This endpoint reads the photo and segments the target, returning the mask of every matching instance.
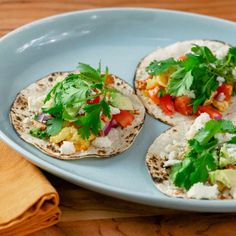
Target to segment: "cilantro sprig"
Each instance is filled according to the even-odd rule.
[[[227,120],[210,120],[205,124],[204,128],[200,129],[195,135],[194,138],[188,141],[188,151],[185,153],[183,161],[174,165],[171,170],[170,177],[173,183],[177,186],[188,190],[192,185],[198,182],[206,182],[209,176],[209,172],[217,169],[218,165],[218,161],[216,157],[218,139],[214,136],[219,133],[227,133],[236,134],[236,128],[231,121]],[[236,143],[236,135],[228,142],[231,143]]]
[[[109,118],[110,118],[110,108],[109,106],[104,99],[99,103],[97,104],[88,104],[88,105],[84,107],[85,113],[85,115],[84,116],[80,116],[76,122],[75,123],[79,126],[81,127],[78,131],[82,138],[86,139],[89,138],[91,132],[91,130],[93,134],[96,135],[98,134],[100,129],[101,129],[101,121],[100,117],[101,113],[102,113]]]
[[[110,118],[109,96],[106,95],[112,92],[113,93],[118,93],[118,91],[111,87],[107,86],[105,82],[108,75],[108,68],[106,68],[104,75],[101,71],[101,63],[96,69],[86,64],[80,63],[78,67],[80,73],[76,74],[72,73],[67,76],[64,80],[57,83],[55,85],[46,96],[44,102],[45,106],[42,108],[42,112],[52,115],[50,119],[46,123],[47,129],[42,132],[39,130],[32,129],[31,134],[36,137],[41,138],[46,138],[58,134],[63,127],[63,121],[72,122],[77,125],[79,133],[83,139],[88,139],[91,134],[97,135],[102,127],[101,118],[101,113]],[[99,96],[101,101],[93,104],[89,104],[89,101]],[[46,106],[49,102],[51,106]]]
[[[173,96],[177,96],[188,95],[194,91],[195,96],[191,98],[194,112],[196,112],[199,105],[203,104],[207,99],[209,99],[213,92],[217,90],[219,83],[217,79],[218,77],[222,77],[227,83],[234,84],[234,78],[233,71],[236,66],[236,47],[230,48],[227,53],[223,58],[218,59],[212,52],[209,48],[205,46],[193,45],[191,52],[185,55],[186,59],[182,60],[171,58],[164,60],[159,61],[153,60],[146,68],[147,73],[154,76],[160,75],[167,72],[172,71],[167,87],[166,92]]]

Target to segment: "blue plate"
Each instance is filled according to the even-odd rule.
[[[144,163],[145,155],[149,146],[158,135],[168,128],[168,126],[147,116],[144,127],[134,144],[128,151],[115,157],[99,160],[94,158],[75,161],[63,161],[55,159],[44,154],[19,138],[10,124],[8,116],[10,107],[18,91],[45,75],[54,71],[73,70],[80,61],[96,66],[101,59],[103,66],[108,65],[111,72],[132,83],[136,66],[141,58],[156,48],[170,44],[180,40],[197,39],[215,39],[224,41],[236,45],[236,23],[204,16],[172,11],[148,9],[118,8],[115,9],[104,9],[74,12],[51,17],[29,24],[14,31],[0,39],[0,56],[1,60],[0,67],[0,135],[2,139],[38,166],[54,174],[83,187],[115,197],[145,204],[178,209],[214,212],[236,212],[236,201],[231,200],[227,201],[191,200],[178,199],[168,197],[159,192],[154,186]]]

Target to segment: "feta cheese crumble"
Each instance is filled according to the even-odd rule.
[[[29,111],[35,112],[39,112],[41,108],[44,104],[44,97],[46,96],[41,96],[37,97],[33,96],[29,96],[28,99],[28,103]]]
[[[217,99],[217,101],[221,102],[225,100],[225,94],[223,92],[219,93],[219,94],[216,99]]]
[[[219,193],[218,189],[216,184],[212,186],[208,186],[203,184],[204,183],[195,183],[187,192],[187,196],[188,198],[203,199],[216,199]]]
[[[59,149],[62,155],[63,154],[72,154],[76,152],[75,146],[74,146],[73,142],[67,141],[63,141],[63,142],[60,148]]]
[[[110,111],[112,115],[115,115],[120,113],[120,109],[112,106],[108,106],[110,107]]]
[[[219,82],[219,86],[221,86],[225,81],[225,79],[223,77],[219,76],[215,79]]]
[[[112,145],[112,141],[106,136],[104,137],[98,137],[92,142],[92,146],[93,144],[94,146],[99,148],[110,147]]]
[[[187,140],[192,139],[194,136],[198,131],[199,130],[204,127],[206,123],[210,120],[210,116],[206,113],[202,113],[201,115],[196,118],[194,122],[191,126],[189,130],[186,134],[186,136]]]

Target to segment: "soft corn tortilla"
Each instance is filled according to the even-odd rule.
[[[139,99],[135,94],[132,88],[128,83],[114,75],[113,76],[115,82],[113,86],[122,93],[128,96],[132,101],[135,112],[135,118],[131,125],[126,128],[122,128],[120,127],[116,128],[119,139],[116,139],[108,149],[107,147],[99,148],[91,145],[88,150],[84,151],[77,152],[69,155],[61,154],[59,149],[59,145],[48,142],[34,137],[29,134],[29,132],[32,127],[32,121],[34,117],[35,113],[29,110],[28,103],[28,97],[30,96],[36,99],[42,95],[46,95],[56,82],[54,81],[64,79],[69,73],[76,73],[79,71],[72,71],[70,72],[56,72],[48,75],[41,79],[19,92],[11,108],[10,115],[10,119],[16,131],[22,139],[29,143],[33,145],[45,153],[51,156],[61,159],[79,159],[87,157],[107,157],[119,154],[119,153],[123,152],[130,147],[139,133],[143,125],[145,117],[145,109],[142,103]]]
[[[165,150],[168,145],[173,145],[175,148],[174,140],[176,141],[184,148],[187,141],[185,137],[186,132],[188,131],[193,122],[189,121],[184,124],[173,127],[169,129],[156,138],[149,148],[145,160],[148,171],[154,183],[158,190],[167,195],[171,197],[188,198],[186,191],[173,185],[170,179],[170,167],[165,167],[164,164],[168,159],[168,153],[170,152]],[[223,192],[214,200],[218,199],[222,200],[223,199],[227,200],[228,199],[233,199],[229,192]],[[233,121],[235,125],[235,118]],[[178,151],[177,148],[174,150]]]
[[[230,46],[224,42],[207,40],[190,40],[188,41],[178,42],[163,48],[159,48],[142,59],[138,65],[136,71],[134,81],[134,86],[137,94],[143,103],[146,108],[147,112],[155,118],[167,124],[174,126],[184,121],[192,120],[195,118],[192,116],[185,116],[177,112],[175,112],[173,116],[168,116],[163,113],[160,107],[153,103],[151,99],[145,96],[142,91],[137,88],[137,80],[144,80],[149,76],[145,69],[149,65],[151,61],[156,60],[158,61],[173,57],[177,59],[178,58],[190,52],[193,45],[196,44],[200,46],[206,46],[210,48],[214,54],[220,56],[226,54]],[[236,97],[232,98],[232,103],[228,109],[223,114],[224,117],[230,117],[233,111],[236,104]]]

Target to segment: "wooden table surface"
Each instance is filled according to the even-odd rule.
[[[155,235],[170,236],[187,235],[185,236],[198,235],[212,235],[216,236],[225,235],[236,235],[236,214],[204,214],[184,212],[167,209],[156,208],[128,202],[109,197],[80,188],[49,174],[46,174],[49,179],[59,192],[60,198],[60,207],[62,211],[62,217],[60,223],[47,229],[32,234],[32,236],[50,235],[61,236],[90,236],[96,235],[119,236],[123,235],[128,236],[141,236],[145,235],[150,236]],[[48,16],[60,13],[82,9],[106,7],[147,7],[169,9],[180,10],[220,17],[229,20],[236,21],[236,0],[141,0],[55,0],[0,0],[0,36],[2,36],[18,27],[35,20]]]

